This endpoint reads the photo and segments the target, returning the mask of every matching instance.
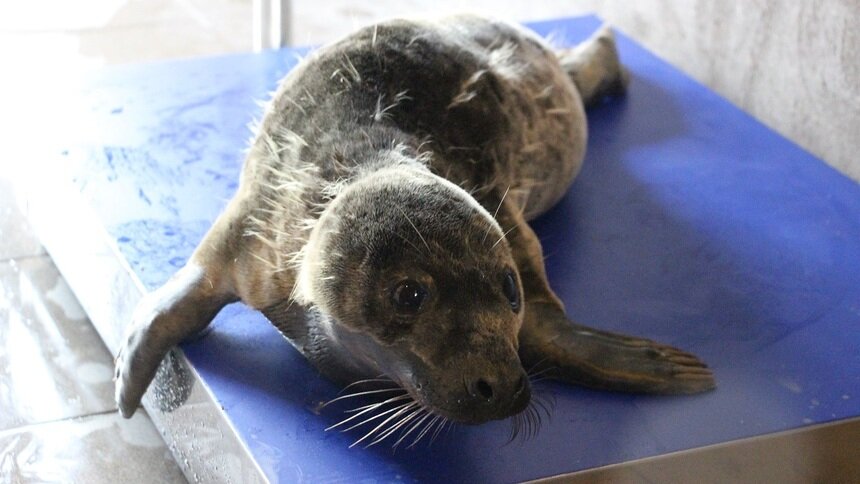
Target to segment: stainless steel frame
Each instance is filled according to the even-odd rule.
[[[126,325],[136,304],[145,292],[143,285],[124,262],[112,240],[72,182],[57,175],[52,178],[48,169],[35,180],[25,180],[28,216],[42,243],[67,281],[110,351],[116,355]],[[144,397],[143,405],[190,482],[235,482],[248,483],[267,482],[267,478],[237,434],[225,413],[180,349],[175,348],[162,364],[155,381]],[[164,402],[174,395],[188,398],[177,408],[165,408]]]
[[[289,45],[291,32],[290,25],[290,0],[253,0],[253,48],[255,52],[267,49],[280,48]]]

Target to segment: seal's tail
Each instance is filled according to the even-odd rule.
[[[573,48],[558,50],[556,54],[562,66],[575,84],[586,108],[595,105],[608,96],[616,96],[624,94],[629,81],[630,74],[626,68],[621,65],[613,33],[608,24],[604,24],[601,28],[585,41]]]

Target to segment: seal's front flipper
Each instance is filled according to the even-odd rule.
[[[534,371],[545,370],[547,375],[571,383],[604,390],[657,394],[691,394],[713,389],[715,384],[712,372],[694,355],[661,343],[598,330],[570,322],[558,305],[551,303],[526,304],[526,321],[520,334],[520,355],[525,367],[537,365]]]
[[[184,339],[205,328],[221,308],[235,298],[218,290],[201,266],[191,262],[174,275],[165,285],[144,296],[135,310],[132,321],[127,330],[116,359],[115,375],[116,385],[116,402],[121,414],[128,419],[133,415],[162,360],[169,350]]]
[[[690,394],[712,389],[715,385],[711,371],[695,356],[670,346],[651,341],[598,330],[575,324],[567,319],[563,306],[548,284],[543,263],[542,249],[539,240],[518,211],[507,201],[499,206],[498,219],[503,226],[517,226],[506,237],[511,246],[523,286],[525,305],[523,324],[519,334],[519,354],[524,367],[532,373],[540,371],[547,375],[572,383],[600,389],[655,394]]]

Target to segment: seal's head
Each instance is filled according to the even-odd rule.
[[[480,423],[517,414],[527,407],[531,393],[528,379],[518,357],[518,335],[522,322],[521,284],[507,243],[496,220],[464,190],[420,167],[404,165],[381,170],[351,184],[330,203],[312,232],[300,271],[298,287],[299,299],[317,306],[328,318],[327,336],[371,375],[384,373],[405,388],[412,397],[431,412],[462,423]]]

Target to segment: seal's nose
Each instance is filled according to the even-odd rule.
[[[470,390],[471,395],[475,396],[479,395],[490,402],[494,398],[495,392],[492,385],[483,378],[480,378],[475,381]]]
[[[457,420],[466,423],[479,424],[489,420],[506,418],[521,412],[527,407],[531,397],[531,389],[526,373],[519,368],[518,372],[506,372],[490,371],[482,372],[465,377],[456,398],[457,410]]]
[[[511,381],[499,381],[498,379],[485,376],[474,379],[468,386],[469,393],[472,398],[479,401],[484,404],[493,405],[513,400],[517,400],[522,394],[525,389],[527,382],[525,375],[520,375],[518,379],[511,379]]]

